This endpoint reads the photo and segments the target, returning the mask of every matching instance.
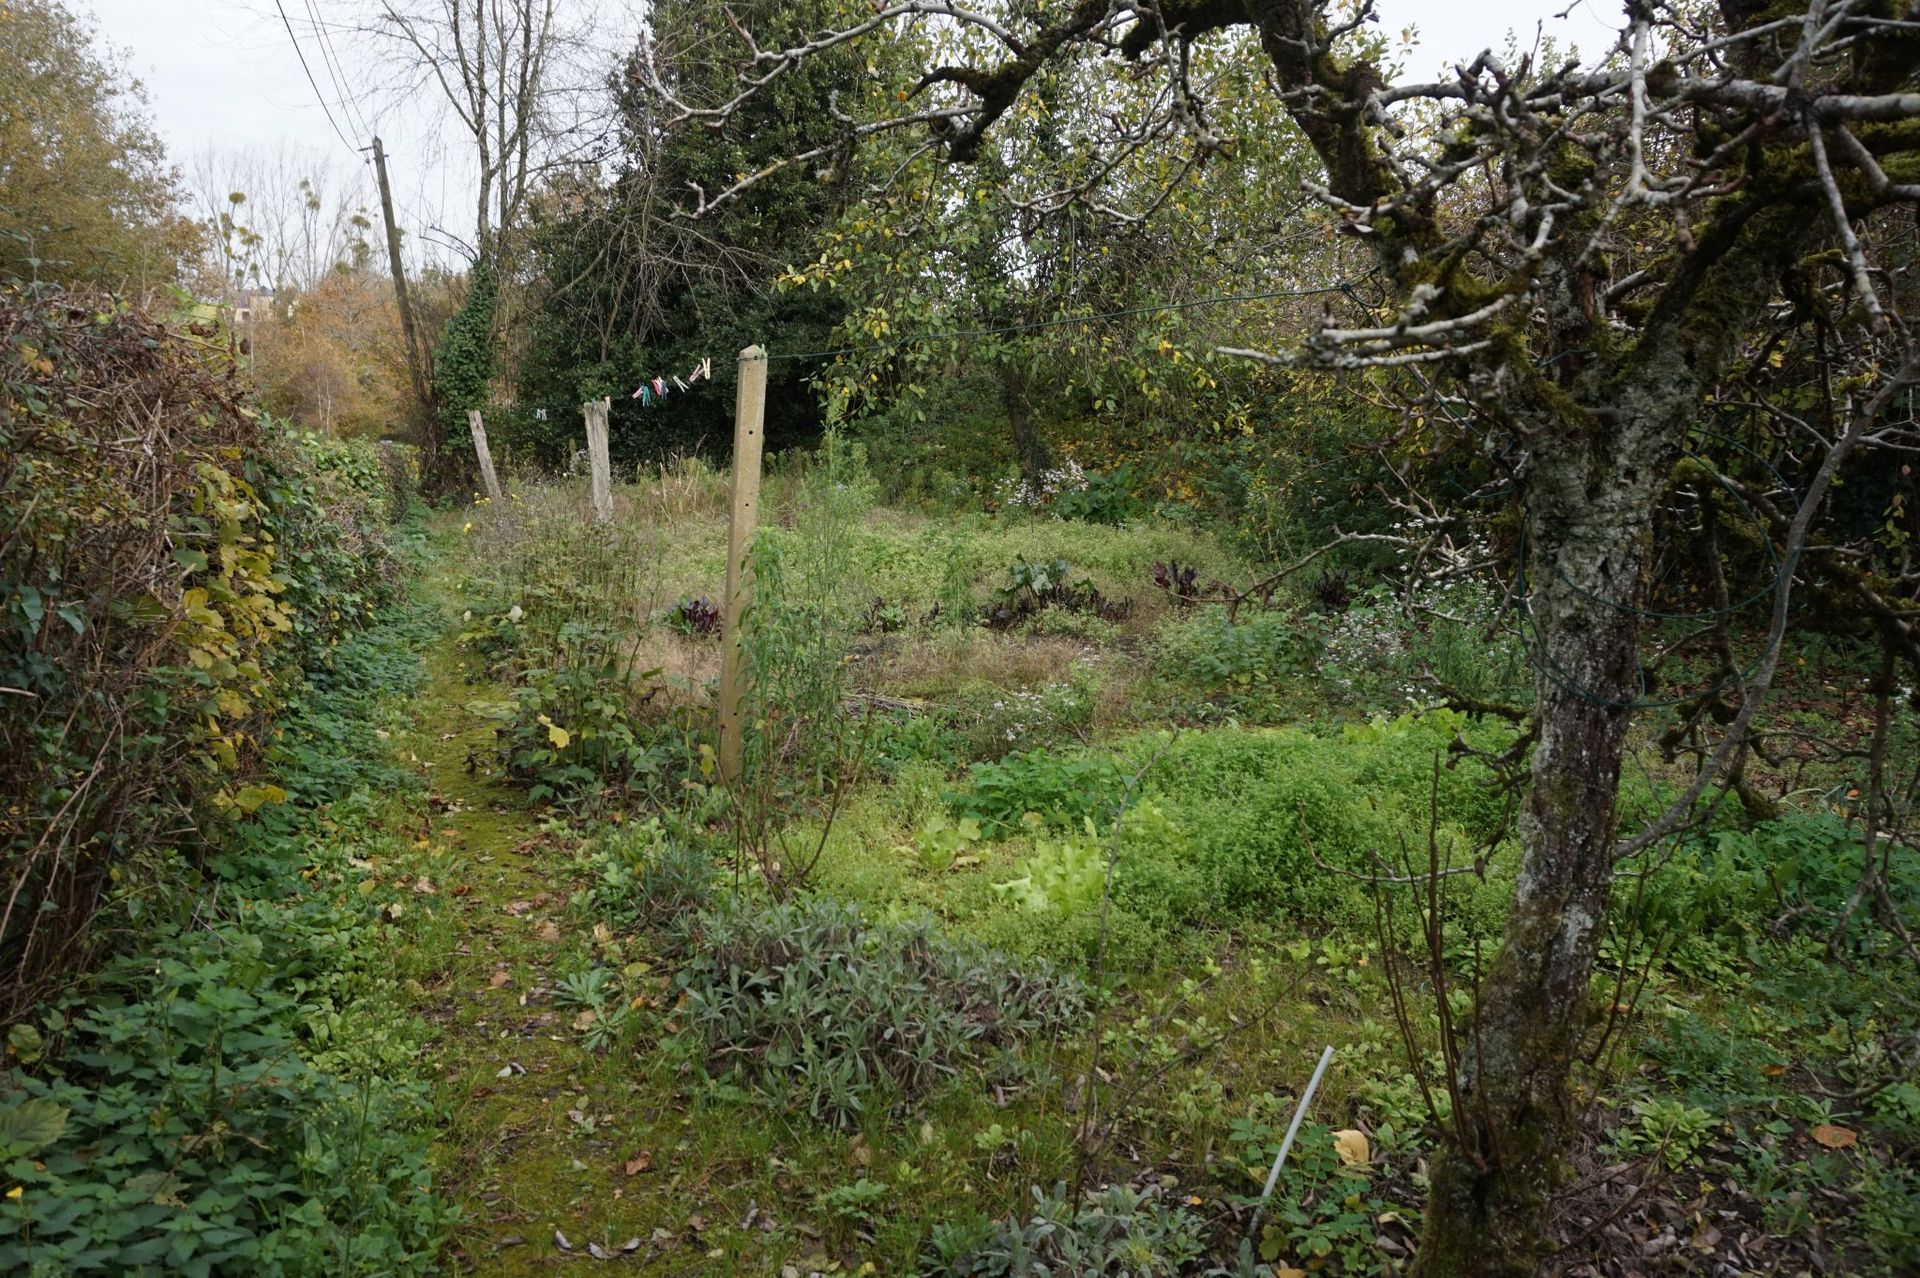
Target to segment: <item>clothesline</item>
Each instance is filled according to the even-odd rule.
[[[693,366],[684,378],[676,375],[665,377],[655,377],[642,381],[629,398],[639,399],[644,407],[650,407],[663,400],[671,393],[668,383],[672,382],[672,388],[683,393],[691,389],[692,385],[703,379],[711,380],[711,358],[705,356]]]

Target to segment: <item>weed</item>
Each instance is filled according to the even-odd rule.
[[[672,629],[689,636],[713,636],[721,633],[722,619],[718,608],[706,596],[682,598],[667,614],[666,624]]]

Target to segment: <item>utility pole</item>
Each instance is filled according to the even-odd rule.
[[[391,269],[410,378],[417,403],[423,418],[431,407],[431,395],[422,364],[414,317],[407,286],[400,246],[400,235],[395,218],[384,150],[380,139],[375,135],[371,148],[378,184]]]

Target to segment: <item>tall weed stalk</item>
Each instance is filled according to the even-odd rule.
[[[844,712],[848,654],[858,632],[867,592],[859,554],[861,528],[878,495],[861,447],[831,430],[798,481],[793,529],[762,529],[749,555],[753,595],[742,617],[740,643],[749,685],[745,705],[741,776],[734,792],[736,843],[741,868],[753,865],[776,896],[785,897],[804,885],[816,864],[842,795],[857,781],[868,733],[864,719]],[[795,855],[785,832],[793,817],[825,801],[827,812],[817,841]]]

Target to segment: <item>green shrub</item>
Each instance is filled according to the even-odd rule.
[[[736,898],[697,920],[684,940],[685,1031],[703,1045],[710,1072],[736,1075],[777,1105],[805,1111],[822,1122],[850,1128],[876,1104],[920,1097],[992,1048],[1012,1049],[1030,1035],[1060,1029],[1079,1021],[1086,995],[1079,981],[1043,965],[1017,967],[1000,953],[945,937],[931,923],[869,923],[856,907],[818,898],[797,903],[765,905]]]
[[[1640,898],[1643,925],[1657,935],[1739,940],[1765,929],[1782,916],[1804,917],[1815,930],[1824,930],[1860,880],[1862,837],[1843,817],[1829,811],[1795,812],[1745,830],[1718,830],[1684,840],[1655,872]],[[1920,897],[1920,876],[1907,864],[1890,885],[1897,898],[1910,904]]]
[[[1165,932],[1203,915],[1216,894],[1206,870],[1196,856],[1194,835],[1152,798],[1137,800],[1121,819],[1113,891],[1115,902],[1154,931]]]
[[[1155,661],[1157,670],[1165,677],[1211,692],[1250,692],[1312,671],[1319,654],[1319,638],[1300,622],[1280,612],[1245,610],[1237,621],[1230,618],[1226,607],[1208,604],[1165,625],[1159,634]]]
[[[1142,762],[1159,754],[1143,780],[1143,793],[1194,835],[1194,865],[1212,892],[1211,907],[1229,914],[1252,908],[1287,908],[1302,918],[1326,920],[1342,916],[1356,901],[1350,883],[1314,865],[1315,856],[1333,865],[1353,869],[1371,868],[1373,854],[1393,847],[1394,826],[1354,781],[1356,751],[1288,729],[1265,732],[1220,730],[1174,738],[1142,738],[1131,745],[1128,753]]]
[[[1119,765],[1109,756],[1085,752],[1058,753],[1037,750],[1011,755],[997,763],[976,763],[971,767],[969,788],[949,797],[957,814],[973,818],[993,837],[1004,837],[1020,827],[1030,813],[1037,815],[1042,825],[1054,829],[1072,829],[1089,820],[1099,823],[1110,822],[1120,803],[1124,777]]]
[[[0,1021],[9,1021],[113,938],[93,917],[108,888],[167,860],[172,847],[201,848],[228,818],[254,811],[276,793],[258,775],[279,702],[303,669],[320,663],[391,594],[395,576],[381,501],[360,495],[360,463],[244,410],[235,398],[228,350],[103,296],[18,291],[0,288],[0,527],[0,682],[8,690],[0,736],[0,863],[8,867],[0,889],[0,943],[13,977],[0,992]],[[157,892],[171,891],[178,879],[147,882]]]
[[[1471,719],[1451,710],[1428,710],[1343,725],[1340,740],[1350,753],[1356,782],[1382,800],[1393,799],[1412,829],[1423,830],[1435,797],[1441,822],[1459,827],[1475,840],[1489,840],[1501,833],[1508,816],[1508,799],[1491,768],[1481,759],[1462,756],[1452,749],[1456,739],[1478,750],[1492,752],[1504,749],[1512,740],[1514,730],[1503,722]]]

